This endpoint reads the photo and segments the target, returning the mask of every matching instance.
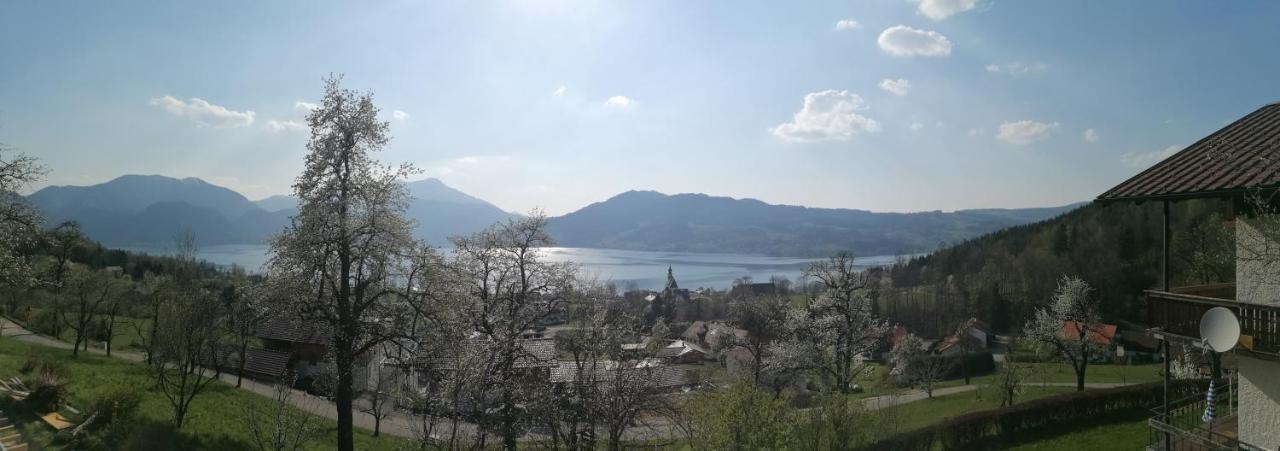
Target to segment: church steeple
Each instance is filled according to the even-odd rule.
[[[677,283],[673,275],[672,267],[669,265],[667,279],[666,290],[673,292],[678,289]]]

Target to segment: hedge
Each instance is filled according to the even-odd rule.
[[[1082,391],[1031,400],[1010,407],[973,412],[951,418],[938,424],[896,434],[862,446],[859,450],[931,450],[936,444],[945,450],[981,449],[997,438],[1031,430],[1048,425],[1094,418],[1100,415],[1146,409],[1160,404],[1163,400],[1163,381],[1121,387]],[[1207,389],[1208,380],[1185,380],[1171,382],[1170,397],[1175,399],[1200,393]]]

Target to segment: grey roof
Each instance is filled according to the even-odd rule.
[[[246,351],[245,371],[251,373],[261,376],[273,378],[282,376],[286,371],[287,365],[290,359],[289,353],[260,349],[251,348]]]
[[[283,341],[293,343],[327,345],[331,336],[330,330],[326,325],[282,318],[275,318],[265,322],[258,330],[256,336],[261,339]]]
[[[1098,196],[1099,201],[1196,198],[1238,195],[1250,189],[1269,189],[1280,186],[1280,104],[1273,103],[1262,107],[1200,140]]]
[[[619,376],[628,379],[628,383],[647,383],[656,388],[667,388],[688,385],[688,378],[684,369],[673,366],[650,366],[618,368],[619,363],[614,361],[599,361],[595,369],[597,373],[597,380],[602,383]],[[589,363],[583,363],[582,371],[578,370],[577,363],[570,361],[560,361],[557,366],[551,369],[551,382],[556,383],[575,382],[583,372],[590,371],[591,367]],[[620,375],[615,371],[621,371]]]

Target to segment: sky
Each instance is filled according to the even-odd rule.
[[[0,144],[40,159],[49,171],[42,185],[97,184],[127,173],[195,177],[239,191],[252,200],[287,192],[301,169],[308,135],[302,116],[321,94],[323,76],[343,73],[345,87],[371,91],[394,138],[376,157],[387,163],[414,163],[423,173],[510,211],[563,214],[628,190],[701,193],[807,206],[892,211],[1053,206],[1090,199],[1149,165],[1280,96],[1279,2],[1139,1],[852,0],[800,2],[507,0],[503,1],[4,2],[0,7]]]

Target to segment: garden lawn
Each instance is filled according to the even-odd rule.
[[[985,388],[972,391],[926,399],[879,410],[874,413],[887,420],[885,424],[894,424],[895,430],[881,430],[882,436],[887,436],[895,433],[912,430],[929,425],[970,412],[997,408],[1000,403],[999,396]],[[1064,387],[1025,387],[1022,395],[1015,399],[1016,402],[1024,402],[1036,398],[1069,392],[1074,389]]]
[[[1161,364],[1124,365],[1120,364],[1090,364],[1086,370],[1085,383],[1138,383],[1160,381]],[[1076,378],[1074,370],[1069,363],[1024,363],[1020,364],[1030,367],[1030,371],[1024,381],[1028,383],[1076,383]],[[971,384],[984,385],[993,383],[994,375],[989,374],[981,376],[971,377]],[[958,378],[939,382],[938,387],[960,386],[965,384],[963,378]]]
[[[72,357],[70,351],[33,345],[0,337],[0,377],[20,376],[19,370],[30,355],[38,354],[53,358],[66,367],[71,406],[86,408],[94,397],[114,386],[127,387],[141,394],[136,430],[152,430],[155,437],[166,437],[172,413],[169,403],[159,391],[151,388],[152,383],[144,365],[96,355],[82,354],[77,358]],[[245,403],[271,404],[268,398],[215,381],[193,403],[185,424],[174,442],[170,440],[165,449],[204,450],[253,450],[250,436],[243,422]],[[369,431],[357,429],[355,447],[362,450],[392,450],[404,448],[410,444],[407,439],[389,436],[372,437]],[[332,449],[336,440],[336,421],[316,417],[321,430],[305,449],[314,450]],[[29,423],[22,425],[28,440],[43,444],[52,436],[51,429],[40,423],[31,422],[32,417],[24,417]],[[12,414],[18,413],[11,402],[2,406]]]
[[[1024,451],[1091,450],[1136,450],[1145,448],[1151,435],[1147,424],[1148,412],[1144,411],[1105,415],[1092,421],[1050,426],[1013,437],[1005,437],[999,449]]]

